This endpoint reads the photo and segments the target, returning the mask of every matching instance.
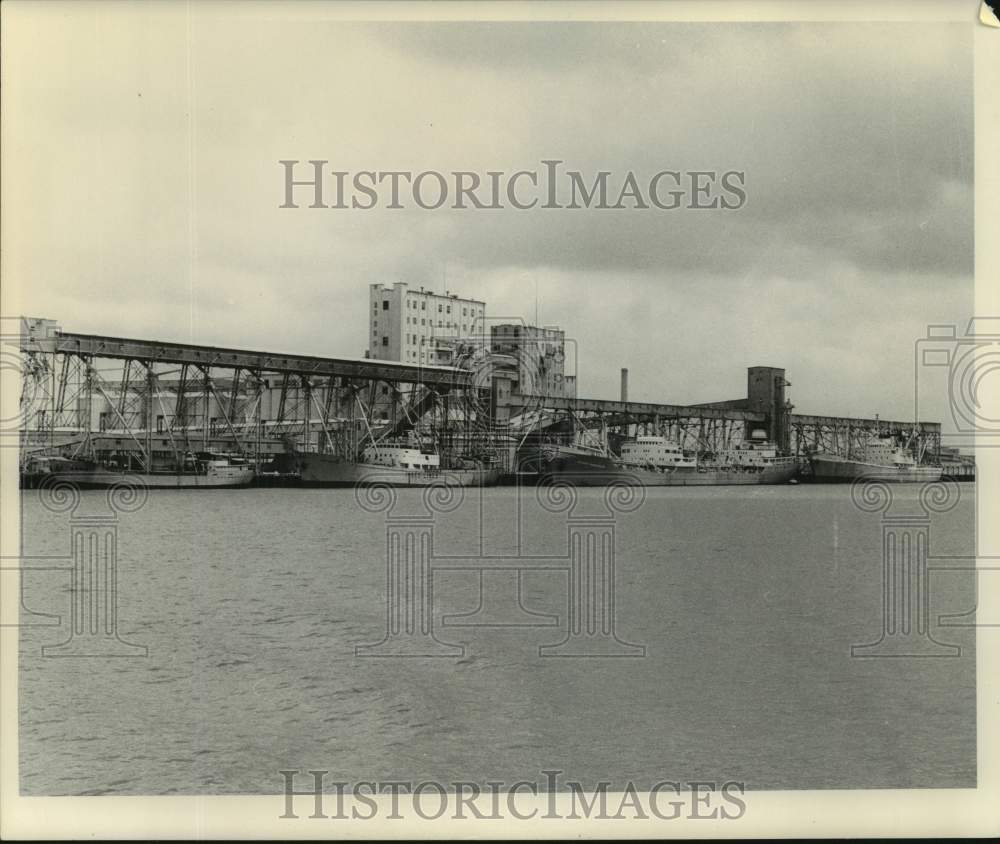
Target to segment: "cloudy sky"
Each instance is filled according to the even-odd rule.
[[[540,322],[561,325],[578,344],[581,395],[616,398],[620,366],[631,369],[631,399],[670,402],[713,401],[745,395],[745,368],[757,364],[785,366],[798,412],[911,417],[914,345],[929,323],[964,323],[972,311],[973,105],[970,28],[946,24],[355,24],[199,13],[176,4],[125,9],[61,7],[25,23],[24,36],[7,44],[4,281],[20,286],[22,312],[57,319],[66,330],[356,357],[366,348],[368,283],[404,281],[484,299],[490,314],[534,317],[536,288]],[[284,210],[281,160],[316,158],[339,170],[531,170],[550,157],[586,174],[737,169],[746,172],[747,205],[739,211],[651,210]]]

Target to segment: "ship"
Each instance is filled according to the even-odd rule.
[[[754,431],[749,441],[702,462],[694,455],[685,453],[677,443],[661,436],[641,436],[622,442],[619,456],[615,456],[606,445],[588,443],[579,438],[571,445],[546,444],[521,454],[521,472],[533,473],[543,482],[566,482],[581,486],[601,486],[611,484],[647,486],[696,486],[778,484],[790,482],[798,474],[799,466],[797,458],[779,456],[777,446],[767,441],[763,431]]]
[[[127,458],[103,460],[62,456],[34,457],[25,468],[26,486],[40,486],[60,482],[68,483],[82,489],[95,488],[108,488],[120,485],[132,485],[146,488],[197,489],[241,488],[250,486],[254,478],[254,468],[242,458],[205,452],[187,453],[173,465],[154,464],[152,470],[147,471],[136,462]]]
[[[458,460],[454,466],[442,467],[438,450],[407,441],[390,441],[370,445],[363,450],[360,460],[352,460],[339,455],[315,452],[294,451],[294,464],[302,486],[325,487],[350,487],[377,484],[399,487],[427,487],[440,485],[468,487],[496,485],[500,479],[500,469],[473,460]]]
[[[811,481],[823,483],[849,483],[859,480],[866,480],[899,483],[926,483],[941,480],[942,467],[921,464],[892,436],[875,436],[865,444],[859,457],[854,458],[825,453],[810,455]]]

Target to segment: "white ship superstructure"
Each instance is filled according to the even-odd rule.
[[[363,452],[363,462],[369,465],[399,468],[409,470],[421,470],[431,474],[440,470],[440,456],[436,451],[426,450],[414,445],[403,443],[390,443],[367,446]]]
[[[732,449],[723,453],[723,462],[735,467],[742,468],[782,469],[787,468],[797,469],[798,462],[795,457],[780,455],[777,444],[768,440],[765,431],[758,429],[752,432],[750,438],[740,443]]]
[[[649,467],[664,470],[696,470],[697,462],[695,457],[686,455],[678,444],[663,437],[653,436],[641,436],[624,442],[621,447],[621,463],[626,466]]]
[[[486,486],[496,484],[501,476],[499,468],[471,463],[461,467],[443,468],[438,450],[421,444],[414,438],[407,440],[383,441],[371,444],[363,449],[361,460],[351,460],[338,455],[307,452],[295,452],[295,464],[304,486],[351,486],[371,484],[381,484],[399,487],[425,487],[433,485],[464,486]]]

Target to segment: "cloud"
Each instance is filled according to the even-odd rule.
[[[922,336],[924,323],[962,320],[972,308],[973,151],[970,29],[946,24],[357,24],[177,13],[167,4],[38,14],[34,32],[9,48],[5,103],[18,120],[5,125],[5,148],[16,163],[3,189],[16,200],[17,218],[6,222],[5,270],[20,285],[24,311],[58,318],[68,329],[345,355],[359,355],[366,340],[367,284],[402,280],[479,296],[495,311],[532,317],[537,283],[543,320],[562,324],[580,342],[582,392],[598,396],[616,395],[618,366],[631,366],[635,398],[681,401],[724,399],[743,391],[746,366],[763,362],[787,366],[801,411],[906,413],[910,335]],[[331,170],[537,170],[552,157],[592,178],[600,169],[647,179],[660,170],[745,170],[748,202],[740,211],[575,210],[471,211],[278,209],[284,195],[279,159],[329,159]]]

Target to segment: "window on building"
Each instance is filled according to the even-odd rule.
[[[421,304],[421,310],[426,310],[426,301],[422,301]]]
[[[164,433],[165,427],[165,419],[164,415],[157,415],[156,423],[156,427],[157,433]]]
[[[388,300],[383,300],[382,305],[382,309],[385,311],[389,310],[389,304],[390,304]]]
[[[442,305],[440,304],[438,304],[438,313],[441,313],[442,311]]]
[[[451,312],[451,307],[449,304],[446,308],[446,313],[450,314]]]
[[[389,339],[387,336],[383,336],[382,339],[382,346],[386,348],[389,344]]]

